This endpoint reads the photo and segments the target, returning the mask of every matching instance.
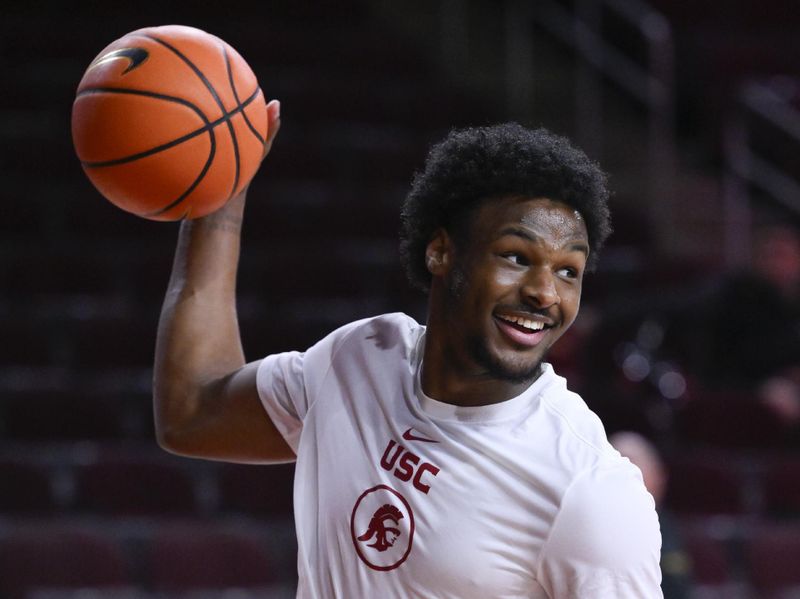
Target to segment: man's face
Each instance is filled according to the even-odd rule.
[[[456,367],[472,373],[511,382],[521,382],[535,378],[547,351],[575,320],[579,308],[583,275],[589,251],[587,229],[581,216],[573,209],[562,203],[543,198],[535,199],[517,197],[484,202],[474,213],[464,232],[452,241],[451,266],[444,274],[444,315],[446,342]]]

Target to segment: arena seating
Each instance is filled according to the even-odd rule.
[[[722,459],[720,454],[710,455],[701,454],[700,456],[692,455],[685,456],[681,459],[674,459],[669,463],[670,481],[666,503],[675,512],[685,514],[742,514],[747,512],[746,481],[746,472],[740,460],[732,460],[728,454]]]
[[[167,22],[191,23],[226,38],[249,60],[267,96],[283,100],[282,131],[273,156],[251,187],[240,272],[240,317],[246,354],[254,359],[274,350],[303,349],[344,321],[387,310],[416,310],[422,296],[407,287],[397,257],[398,208],[413,171],[421,165],[427,145],[449,127],[490,120],[491,104],[444,81],[426,52],[374,15],[368,3],[358,0],[311,2],[281,1],[240,3],[222,19],[212,5],[142,7],[72,8],[53,2],[46,20],[21,5],[7,11],[0,27],[4,64],[20,82],[3,97],[1,107],[4,192],[12,199],[0,222],[0,594],[5,599],[218,597],[229,586],[237,597],[284,598],[293,596],[295,565],[291,493],[293,466],[255,467],[180,459],[158,449],[154,440],[150,385],[156,325],[171,266],[178,225],[132,218],[101,198],[82,173],[66,129],[75,87],[89,61],[112,39],[138,27]]]
[[[295,568],[291,486],[294,467],[220,464],[173,457],[155,447],[150,391],[155,333],[178,226],[135,218],[108,204],[87,182],[73,153],[66,125],[75,88],[87,64],[108,42],[134,28],[169,21],[197,25],[229,39],[253,66],[268,97],[282,99],[282,130],[274,151],[250,188],[239,278],[239,312],[244,348],[251,359],[279,350],[303,349],[343,322],[379,312],[404,310],[422,319],[424,296],[409,288],[396,256],[399,205],[414,171],[422,165],[428,144],[451,127],[503,119],[501,92],[466,90],[442,75],[430,50],[383,21],[366,0],[246,0],[221,16],[216,5],[192,2],[191,14],[174,3],[141,4],[63,3],[18,3],[5,9],[0,25],[0,60],[9,82],[0,101],[0,170],[6,199],[0,224],[0,596],[4,599],[208,599],[221,597],[284,599],[294,596]],[[783,450],[780,424],[748,397],[699,397],[673,404],[640,402],[654,430],[666,436],[671,482],[665,506],[676,514],[690,556],[699,598],[775,599],[799,585],[800,461]],[[643,222],[632,215],[619,216],[620,246],[607,248],[618,260],[587,284],[587,295],[599,310],[625,312],[636,297],[664,298],[664,288],[706,275],[707,260],[663,262],[646,251],[630,253],[634,244],[650,242]],[[678,22],[700,22],[693,15],[718,15],[715,3],[686,4],[657,0]],[[733,59],[775,58],[785,43],[761,53],[744,44]],[[580,373],[586,361],[570,353],[561,356],[565,368]],[[609,361],[620,338],[607,336],[601,356]],[[591,390],[594,380],[571,378]],[[718,100],[717,85],[703,93]],[[583,337],[568,348],[581,351]]]
[[[192,477],[181,465],[163,460],[148,460],[142,457],[115,458],[104,455],[96,462],[78,466],[75,475],[75,509],[85,513],[111,516],[140,515],[181,516],[190,517],[199,513]]]
[[[217,474],[219,510],[223,513],[237,513],[260,517],[287,518],[292,515],[292,495],[294,472],[294,464],[262,466],[253,466],[230,464],[220,466]]]
[[[745,550],[750,577],[759,597],[766,599],[780,598],[795,595],[800,588],[800,570],[797,566],[800,561],[800,527],[795,523],[791,525],[784,523],[764,523],[754,527],[745,543]]]
[[[133,583],[133,574],[118,543],[104,534],[90,531],[83,527],[42,525],[19,530],[3,536],[0,540],[0,594],[7,599],[26,599],[31,591],[42,588],[70,588],[91,587],[101,589],[123,587]]]
[[[792,455],[778,454],[769,461],[764,477],[764,510],[768,515],[778,518],[800,518],[800,456]]]
[[[773,448],[785,445],[784,427],[777,416],[750,394],[739,392],[703,392],[695,394],[691,400],[678,411],[676,426],[681,437],[690,442],[734,449],[762,449]]]
[[[254,534],[248,534],[243,531],[217,530],[206,525],[173,527],[158,530],[149,546],[148,569],[152,578],[151,585],[153,589],[168,592],[196,589],[217,589],[267,586],[286,577],[276,572],[265,547],[265,540]]]

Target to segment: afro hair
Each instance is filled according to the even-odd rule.
[[[432,277],[425,266],[425,250],[437,229],[443,228],[452,234],[476,206],[485,201],[514,196],[536,198],[547,198],[565,203],[579,212],[586,223],[590,247],[589,268],[595,267],[598,253],[611,231],[606,174],[580,150],[572,146],[569,141],[542,128],[532,130],[515,123],[507,123],[499,125],[454,130],[442,141],[431,148],[423,170],[415,174],[411,187],[402,207],[400,252],[409,279],[413,285],[427,291]]]

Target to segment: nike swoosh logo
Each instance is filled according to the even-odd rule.
[[[416,435],[413,431],[413,428],[409,428],[402,434],[402,438],[409,441],[417,441],[433,443],[439,443],[439,441]]]
[[[122,59],[126,59],[130,62],[128,66],[121,74],[126,74],[141,65],[149,56],[149,52],[143,48],[133,47],[127,47],[111,51],[95,60],[88,68],[87,70],[103,65],[114,60]]]

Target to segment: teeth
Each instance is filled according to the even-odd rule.
[[[544,329],[544,323],[527,319],[521,317],[500,315],[500,318],[509,322],[517,324],[531,330],[535,330],[536,331]]]

